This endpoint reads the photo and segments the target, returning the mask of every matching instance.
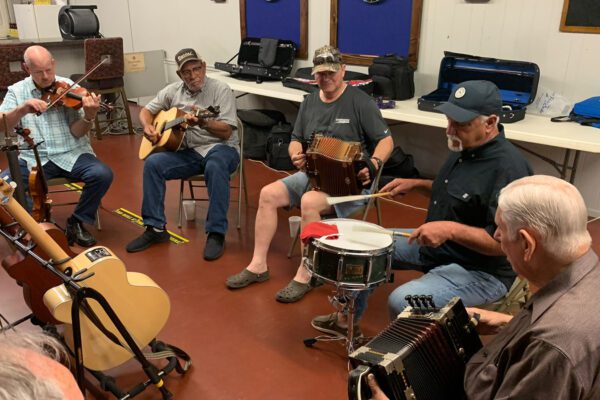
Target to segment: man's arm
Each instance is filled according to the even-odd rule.
[[[233,132],[232,127],[227,123],[223,121],[216,120],[210,119],[198,119],[198,126],[203,129],[207,131],[211,134],[223,140],[228,140]]]
[[[97,95],[89,91],[87,96],[83,96],[82,101],[83,117],[76,121],[71,124],[70,127],[71,134],[76,137],[79,138],[87,134],[91,128],[100,106],[100,95]]]
[[[479,253],[489,256],[502,256],[504,255],[499,242],[494,239],[485,229],[466,225],[452,221],[436,221],[423,224],[412,232],[409,243],[417,242],[421,246],[437,247],[441,245],[446,241],[451,240]]]
[[[291,140],[288,148],[288,152],[292,161],[293,165],[298,169],[302,169],[305,165],[306,161],[306,155],[302,151],[302,143],[296,140]]]

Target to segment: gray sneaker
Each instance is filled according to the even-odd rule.
[[[318,316],[312,319],[311,324],[312,327],[321,332],[334,336],[343,337],[347,337],[348,334],[347,327],[342,327],[337,324],[337,313],[336,312],[326,315]],[[356,324],[354,327],[354,338],[359,338],[363,336],[359,326]]]

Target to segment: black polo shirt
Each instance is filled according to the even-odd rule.
[[[497,200],[500,190],[509,183],[519,178],[533,174],[532,168],[520,152],[505,138],[503,125],[499,124],[500,133],[492,140],[477,148],[464,150],[459,153],[452,152],[433,182],[431,199],[426,222],[437,221],[453,221],[466,225],[483,228],[493,237],[496,227],[494,220],[497,206]],[[447,241],[442,245],[436,248],[424,246],[420,250],[422,261],[432,267],[454,263],[458,264],[469,270],[480,270],[494,275],[509,287],[514,279],[515,275],[506,257],[502,256],[495,257],[481,254],[452,241]]]

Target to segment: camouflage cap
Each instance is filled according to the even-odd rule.
[[[312,73],[313,75],[319,72],[330,71],[334,72],[338,71],[341,67],[342,63],[342,57],[340,51],[336,48],[329,45],[325,45],[315,51],[313,59],[313,65]]]

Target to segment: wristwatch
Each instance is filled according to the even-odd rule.
[[[374,159],[377,163],[377,170],[381,169],[382,165],[383,167],[383,162],[380,158],[372,156],[371,159]]]

